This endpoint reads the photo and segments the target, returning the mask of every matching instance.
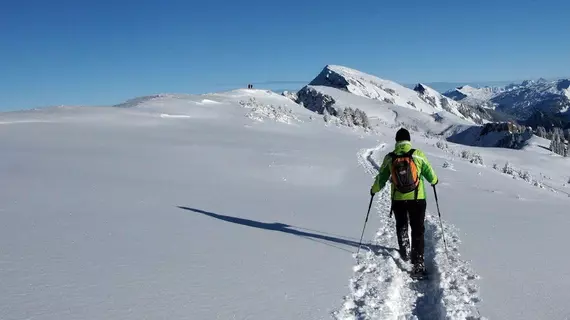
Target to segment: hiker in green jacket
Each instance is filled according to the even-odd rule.
[[[396,220],[397,236],[399,247],[399,253],[403,260],[407,261],[410,242],[408,235],[408,220],[411,227],[411,262],[414,266],[412,273],[417,274],[425,274],[424,255],[424,223],[426,207],[426,193],[423,178],[433,185],[438,184],[438,178],[422,150],[412,149],[410,133],[403,128],[397,131],[395,150],[386,155],[370,191],[372,196],[384,188],[388,180],[391,180],[391,188],[392,208]]]

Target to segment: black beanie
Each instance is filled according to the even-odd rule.
[[[409,131],[404,128],[402,128],[396,132],[396,142],[405,141],[410,141],[411,139]]]

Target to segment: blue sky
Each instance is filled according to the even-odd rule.
[[[202,93],[243,87],[252,81],[257,87],[280,88],[299,87],[298,81],[309,81],[327,64],[341,64],[402,83],[429,82],[473,82],[515,80],[543,77],[570,76],[570,41],[568,41],[570,0],[539,1],[520,0],[482,1],[297,1],[210,1],[52,0],[3,1],[0,16],[0,109],[7,110],[65,104],[78,105],[114,104],[133,97],[163,92]]]

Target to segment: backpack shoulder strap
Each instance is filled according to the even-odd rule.
[[[407,155],[409,156],[414,164],[415,166],[415,161],[413,159],[413,154],[415,153],[416,149],[411,149],[408,153]],[[419,187],[414,190],[414,200],[417,201],[418,199],[418,197]]]

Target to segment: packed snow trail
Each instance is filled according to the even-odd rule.
[[[389,188],[385,188],[377,196],[375,207],[378,211],[381,226],[370,246],[363,247],[362,253],[356,256],[357,263],[354,268],[354,275],[350,282],[350,294],[345,297],[342,307],[333,313],[334,318],[340,320],[399,319],[483,319],[478,312],[476,304],[479,300],[478,293],[479,289],[475,282],[478,278],[466,261],[461,259],[458,248],[460,241],[457,233],[452,226],[443,223],[448,243],[448,259],[445,253],[438,217],[426,212],[425,233],[425,259],[426,267],[430,275],[428,280],[415,281],[410,278],[411,265],[400,258],[397,248],[394,217],[390,217],[390,195]],[[378,171],[378,153],[386,148],[386,143],[375,148],[366,149],[359,153],[359,162],[373,177]]]

